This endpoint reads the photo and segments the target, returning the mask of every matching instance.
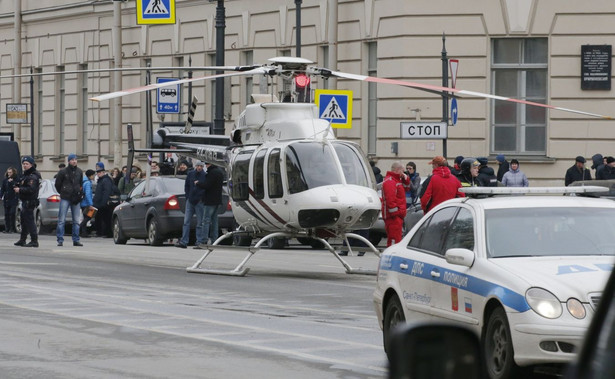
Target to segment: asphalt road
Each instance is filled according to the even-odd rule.
[[[85,247],[73,247],[67,235],[64,247],[56,247],[55,236],[41,235],[39,249],[14,247],[17,235],[0,234],[0,377],[5,378],[285,378],[386,378],[386,358],[382,348],[382,336],[376,320],[371,298],[375,283],[375,276],[345,274],[343,267],[330,253],[293,247],[283,250],[262,250],[246,265],[251,268],[247,277],[232,277],[186,273],[186,267],[191,266],[204,252],[199,250],[175,248],[171,245],[153,248],[132,239],[126,246],[114,245],[111,239],[91,238],[82,240]],[[215,251],[207,265],[216,268],[232,268],[245,256],[245,252],[230,250]],[[377,256],[368,253],[364,257],[350,256],[347,260],[353,266],[376,270]]]

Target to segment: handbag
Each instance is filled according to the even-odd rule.
[[[96,207],[90,206],[89,207],[85,212],[85,216],[90,218],[94,218],[98,210]]]

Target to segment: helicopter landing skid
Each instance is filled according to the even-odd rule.
[[[359,268],[352,268],[326,240],[319,238],[315,238],[318,240],[335,256],[346,269],[346,273],[351,274],[376,275],[378,271]],[[359,235],[352,233],[346,233],[342,235],[346,245],[345,249],[347,249],[349,255],[352,255],[352,249],[350,244],[348,240],[349,237],[364,242],[367,246],[375,255],[380,256],[380,252],[370,241],[363,237]]]
[[[235,231],[229,232],[218,238],[213,244],[206,247],[207,250],[201,258],[192,266],[185,269],[189,273],[196,273],[217,275],[238,276],[245,276],[250,269],[243,266],[260,250],[260,246],[268,240],[272,238],[280,237],[291,238],[295,236],[281,231],[269,234],[262,238],[252,247],[248,248],[248,253],[242,261],[233,270],[226,270],[206,268],[201,267],[203,262],[224,239],[230,238],[239,232]],[[317,237],[312,237],[324,245],[340,262],[346,270],[346,273],[353,274],[376,275],[376,271],[359,268],[352,268],[325,239]],[[353,233],[343,234],[343,238],[346,242],[347,248],[351,254],[352,250],[348,241],[348,237],[357,239],[363,241],[374,254],[380,257],[380,251],[371,244],[368,240],[361,236]]]

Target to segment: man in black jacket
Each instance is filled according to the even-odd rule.
[[[36,170],[34,160],[31,156],[27,156],[22,159],[23,174],[14,188],[15,194],[16,192],[22,202],[21,217],[21,235],[20,240],[15,243],[14,246],[34,247],[38,247],[38,236],[35,222],[34,221],[34,210],[39,204],[38,196],[41,177],[40,173]],[[32,241],[26,244],[26,239],[29,232]]]
[[[497,187],[497,178],[494,172],[493,168],[488,166],[488,159],[485,157],[478,157],[477,159],[480,164],[478,178],[479,182],[481,186],[490,187]]]
[[[65,226],[65,222],[69,206],[72,214],[72,236],[73,246],[83,246],[80,240],[79,232],[80,228],[80,203],[83,197],[83,188],[82,186],[83,174],[82,170],[77,167],[77,156],[74,154],[68,154],[68,166],[59,171],[56,177],[55,183],[55,187],[60,195],[60,201],[58,215],[58,221],[56,230],[57,246],[63,246]]]
[[[586,159],[581,156],[577,156],[575,160],[575,164],[569,168],[566,172],[565,177],[565,187],[576,181],[592,180],[591,174],[589,170],[583,166],[586,162]]]
[[[196,186],[205,190],[202,200],[204,205],[203,228],[202,232],[204,237],[204,243],[207,244],[210,238],[212,243],[219,237],[218,229],[218,212],[219,208],[222,203],[222,190],[224,178],[224,174],[220,168],[207,162],[207,174],[204,182],[198,182]]]
[[[111,237],[112,235],[111,220],[113,207],[109,203],[109,199],[114,191],[114,184],[112,179],[106,172],[103,166],[97,168],[96,174],[98,179],[93,201],[94,205],[98,210],[95,219],[96,236],[101,237]]]

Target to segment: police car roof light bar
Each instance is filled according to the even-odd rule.
[[[610,188],[598,186],[579,186],[577,187],[468,187],[460,188],[459,190],[469,196],[502,195],[517,195],[521,194],[532,195],[559,194],[576,194],[602,192],[608,192]]]

